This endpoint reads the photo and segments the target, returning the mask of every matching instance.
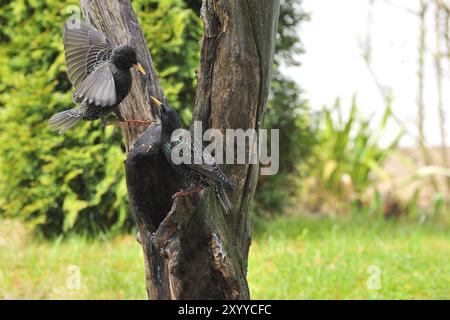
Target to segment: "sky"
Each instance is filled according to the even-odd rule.
[[[363,58],[363,45],[370,29],[372,44],[372,69],[382,87],[394,93],[392,107],[395,114],[406,127],[411,134],[405,135],[401,142],[402,147],[415,145],[417,115],[417,72],[419,29],[419,18],[410,11],[418,11],[420,0],[375,0],[370,11],[370,0],[303,0],[303,7],[311,16],[311,20],[302,24],[299,31],[306,53],[298,57],[302,65],[298,67],[285,67],[285,73],[299,83],[314,110],[318,110],[324,106],[331,106],[338,96],[341,100],[341,105],[348,110],[351,104],[352,97],[356,95],[358,105],[365,116],[373,119],[372,124],[376,126],[385,108],[384,100]],[[425,101],[426,107],[425,130],[428,145],[440,145],[433,51],[435,47],[433,12],[431,7],[427,21],[428,28],[427,45],[428,50],[425,67]],[[394,138],[400,126],[392,120],[381,143],[386,144]],[[443,84],[445,110],[449,110],[450,95],[447,89],[450,83],[447,75]],[[450,141],[450,122],[447,118],[447,141]],[[445,74],[450,75],[447,67]]]

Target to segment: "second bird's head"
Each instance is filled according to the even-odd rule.
[[[181,127],[181,120],[177,112],[173,109],[167,106],[163,103],[157,99],[152,96],[151,97],[151,103],[156,106],[159,107],[161,115],[161,121],[163,125],[163,127],[169,128],[174,130]]]
[[[123,70],[127,70],[133,67],[141,74],[146,74],[142,66],[138,61],[136,51],[131,46],[125,45],[113,50],[111,56],[111,60],[114,65],[118,68]]]

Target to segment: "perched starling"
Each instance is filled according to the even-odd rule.
[[[181,140],[172,140],[172,135],[173,131],[182,127],[180,118],[177,112],[151,96],[153,104],[158,105],[161,109],[161,122],[162,126],[161,139],[161,149],[164,155],[175,171],[181,174],[196,185],[193,190],[185,192],[177,192],[173,197],[184,196],[200,191],[204,188],[209,187],[213,188],[216,196],[226,214],[230,214],[233,208],[224,188],[233,191],[235,190],[235,186],[225,175],[221,170],[212,156],[207,150],[195,150],[197,144]],[[188,164],[183,163],[179,164],[173,163],[171,155],[173,148],[177,146],[184,150],[180,143],[189,143],[186,149],[191,150],[191,156],[196,152],[202,155],[203,160],[201,164],[192,163]]]
[[[79,107],[61,112],[51,117],[48,124],[62,134],[81,120],[95,120],[101,118],[111,112],[115,112],[121,122],[142,122],[133,120],[127,121],[123,120],[118,111],[118,105],[128,94],[131,88],[132,80],[130,68],[135,67],[140,73],[145,74],[143,67],[138,62],[135,50],[127,45],[113,47],[110,40],[103,34],[91,26],[80,20],[70,20],[65,24],[63,34],[64,47],[69,79],[75,87],[73,94],[73,100]]]

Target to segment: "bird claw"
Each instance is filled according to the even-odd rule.
[[[186,196],[184,192],[179,191],[172,195],[172,199],[177,199],[175,198]]]
[[[176,198],[189,196],[195,193],[202,191],[203,189],[199,187],[193,190],[184,192],[185,191],[179,191],[172,195],[172,199],[176,199]]]

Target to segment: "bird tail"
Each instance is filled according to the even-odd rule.
[[[231,191],[235,191],[236,187],[235,183],[226,176],[223,172],[219,170],[218,175],[219,177],[218,182],[222,184],[227,190]]]
[[[232,213],[233,207],[233,206],[222,185],[219,186],[215,188],[215,192],[216,196],[220,203],[224,211],[224,213],[228,215]]]
[[[58,134],[62,134],[79,122],[85,114],[86,108],[84,107],[79,107],[71,109],[56,114],[51,117],[48,122],[49,126],[54,130],[59,130]]]
[[[228,189],[227,190],[231,191],[235,191],[236,190],[236,186],[235,183],[226,177],[224,178],[226,178],[223,182],[224,187]]]

